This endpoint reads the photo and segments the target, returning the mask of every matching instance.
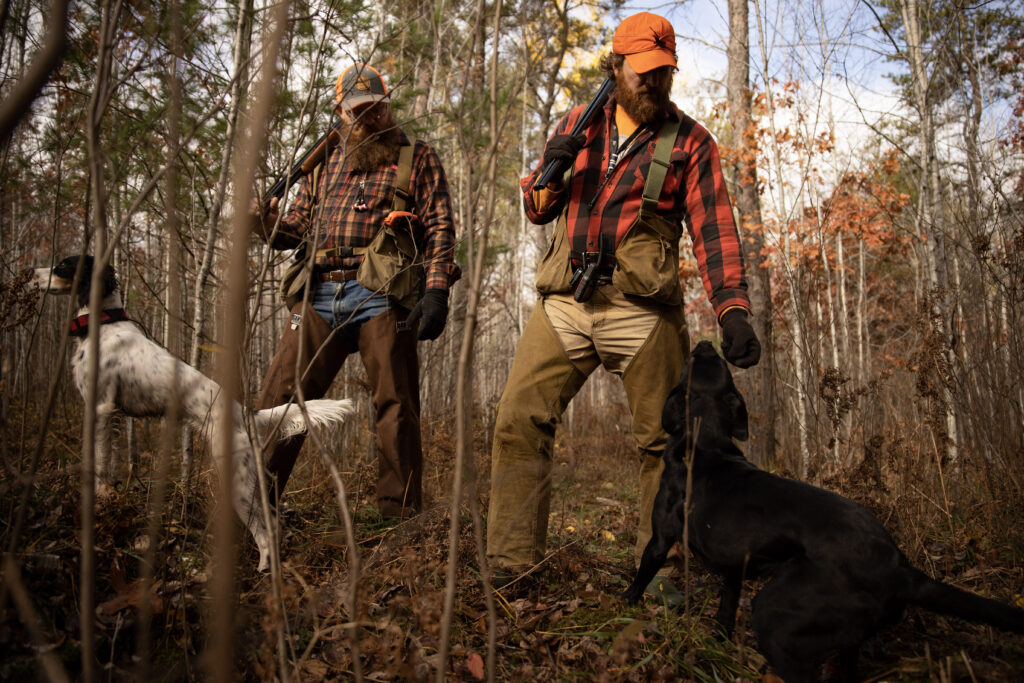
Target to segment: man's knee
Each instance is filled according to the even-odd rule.
[[[542,447],[541,440],[553,438],[558,418],[547,406],[539,405],[535,397],[528,396],[528,392],[519,390],[514,387],[507,387],[505,392],[497,407],[494,430],[495,443],[513,443],[526,442],[533,447]]]

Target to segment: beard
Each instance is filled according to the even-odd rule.
[[[347,163],[350,169],[358,171],[371,171],[395,160],[401,140],[400,132],[390,112],[385,118],[371,122],[358,121],[350,125],[342,125],[340,132]]]
[[[624,76],[620,73],[616,78],[616,101],[635,122],[642,126],[664,117],[669,108],[669,94],[671,90],[672,79],[670,75],[666,84],[661,88],[652,84],[643,85],[636,89],[631,89],[625,82]]]

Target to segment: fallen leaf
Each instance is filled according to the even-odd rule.
[[[129,607],[140,607],[146,592],[145,585],[146,581],[141,579],[125,587],[113,598],[97,606],[96,613],[100,616],[110,616]],[[163,610],[163,601],[157,592],[163,582],[155,581],[149,588],[149,597],[152,614],[160,614]]]
[[[484,663],[482,659],[478,654],[472,652],[468,654],[465,662],[465,666],[468,672],[477,680],[483,680],[485,675],[484,667]]]
[[[647,621],[637,620],[633,620],[622,629],[615,637],[612,644],[612,655],[615,660],[621,664],[623,664],[629,660],[633,649],[638,643],[644,629],[647,625]]]
[[[311,659],[303,662],[302,667],[303,671],[313,677],[312,680],[324,680],[329,673],[329,668],[327,664],[321,660]]]

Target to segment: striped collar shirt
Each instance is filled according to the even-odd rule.
[[[680,238],[684,224],[692,240],[694,254],[708,298],[719,318],[727,309],[738,307],[750,311],[742,252],[722,171],[717,146],[708,131],[672,104],[669,116],[681,119],[681,125],[670,156],[670,165],[657,206],[657,213],[676,227]],[[576,159],[567,188],[559,194],[532,191],[535,180],[543,170],[543,163],[521,182],[527,216],[535,224],[549,223],[566,210],[566,223],[572,250],[596,252],[601,232],[614,237],[616,246],[638,216],[645,182],[652,160],[659,126],[650,127],[640,132],[629,147],[618,151],[617,162],[609,173],[615,102],[614,95],[606,104],[603,113],[587,128],[585,145]],[[581,105],[565,115],[556,126],[555,134],[567,134],[585,109]]]
[[[374,170],[360,171],[349,168],[340,145],[331,155],[319,176],[319,203],[315,202],[312,175],[306,176],[282,223],[282,230],[292,236],[312,235],[311,228],[318,225],[317,250],[341,247],[364,247],[370,243],[392,209],[397,171],[397,159]],[[415,143],[407,209],[418,217],[416,241],[424,247],[426,288],[448,289],[450,279],[456,268],[454,262],[455,233],[449,189],[444,170],[436,151],[425,142],[418,139]],[[317,266],[326,270],[357,267],[361,256],[344,257],[318,258]],[[274,245],[280,248],[293,246],[286,236]],[[408,138],[402,133],[402,143],[409,144]]]

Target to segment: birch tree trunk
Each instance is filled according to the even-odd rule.
[[[914,96],[920,119],[920,156],[922,207],[922,227],[926,231],[928,242],[926,250],[929,283],[932,291],[931,301],[932,313],[942,326],[943,347],[942,354],[951,373],[954,368],[950,341],[952,336],[947,300],[948,278],[946,262],[941,185],[936,153],[933,104],[928,92],[929,84],[923,54],[921,30],[919,21],[921,10],[919,0],[900,0],[900,7],[907,39],[907,54]],[[946,427],[946,455],[951,463],[956,463],[958,456],[958,420],[954,400],[947,381],[941,381]]]
[[[224,146],[222,150],[220,171],[206,229],[205,246],[195,285],[192,321],[193,338],[188,360],[190,365],[199,369],[200,353],[204,337],[204,324],[208,315],[208,302],[207,285],[213,265],[217,242],[219,221],[223,209],[230,170],[230,163],[240,106],[246,96],[248,65],[252,33],[253,0],[240,0],[237,10],[231,90]],[[191,472],[193,454],[192,429],[185,427],[182,436],[181,480],[186,480]]]
[[[797,394],[795,398],[795,408],[799,440],[799,475],[805,479],[810,471],[810,449],[808,435],[808,382],[805,364],[806,344],[799,299],[800,285],[798,272],[794,269],[789,236],[789,214],[779,138],[779,133],[776,127],[776,108],[770,82],[766,82],[766,94],[768,106],[768,121],[771,144],[771,158],[773,171],[778,183],[778,207],[782,240],[782,272],[788,281],[788,288],[791,311],[790,327],[792,342],[791,347],[795,389]],[[769,70],[769,62],[765,44],[765,33],[762,20],[760,0],[754,0],[761,51],[762,68],[767,77]]]

